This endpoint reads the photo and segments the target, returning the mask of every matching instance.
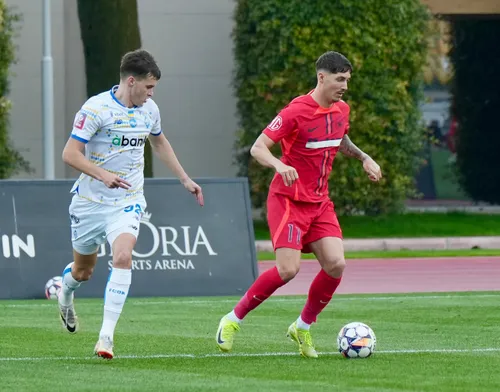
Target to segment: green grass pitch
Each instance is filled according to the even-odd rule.
[[[81,331],[75,335],[65,333],[59,323],[56,301],[0,301],[0,391],[201,391],[360,391],[365,392],[394,391],[500,391],[500,333],[500,293],[491,292],[403,295],[337,295],[311,329],[317,349],[322,355],[316,360],[299,358],[297,347],[285,338],[287,327],[298,316],[306,297],[273,297],[247,317],[235,342],[233,354],[220,354],[215,347],[215,333],[220,317],[231,309],[238,298],[129,298],[115,334],[115,359],[109,361],[93,358],[92,352],[99,332],[102,314],[102,300],[77,299],[75,303],[81,322]],[[344,360],[336,351],[336,336],[342,325],[352,321],[363,321],[374,329],[378,341],[374,355],[367,359]]]

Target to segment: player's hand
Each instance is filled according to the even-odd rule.
[[[183,185],[189,192],[195,196],[199,205],[202,206],[204,205],[204,200],[202,190],[200,186],[192,180],[189,178],[186,179],[181,181]]]
[[[295,168],[292,167],[284,164],[280,164],[276,169],[277,173],[281,175],[286,186],[292,186],[295,181],[299,178],[298,174]]]
[[[128,189],[131,187],[131,184],[117,175],[104,170],[101,181],[104,183],[106,187],[111,189],[115,188],[119,188]]]
[[[372,158],[368,157],[363,161],[363,167],[366,173],[367,173],[370,180],[375,182],[379,181],[382,177],[382,175],[380,167]]]

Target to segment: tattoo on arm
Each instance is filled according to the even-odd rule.
[[[340,145],[339,151],[346,155],[346,156],[355,158],[361,161],[365,160],[365,159],[369,156],[365,153],[354,144],[347,135],[344,135],[344,136]]]

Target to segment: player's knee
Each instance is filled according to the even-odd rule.
[[[117,268],[130,269],[132,261],[132,256],[131,252],[124,250],[120,250],[113,254],[113,267]]]
[[[287,282],[291,280],[296,276],[300,269],[300,265],[278,265],[278,272],[280,276],[283,281]]]
[[[341,277],[343,273],[346,266],[346,262],[344,257],[342,256],[336,256],[338,257],[333,257],[328,260],[324,263],[324,269],[327,274],[332,277],[337,278]]]
[[[284,248],[278,248],[276,252],[276,263],[279,275],[284,282],[287,282],[291,280],[296,276],[299,271],[300,267],[300,252],[299,250]]]
[[[89,280],[93,273],[94,268],[78,268],[74,266],[73,265],[72,271],[72,275],[74,279],[80,282]]]

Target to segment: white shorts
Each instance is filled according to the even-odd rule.
[[[71,224],[71,234],[73,249],[80,254],[85,255],[89,255],[97,252],[99,246],[107,240],[111,246],[116,238],[121,234],[125,233],[129,233],[138,238],[140,227],[140,222],[143,213],[147,205],[144,198],[131,201],[131,205],[113,206],[101,204],[87,200],[75,195],[69,207],[69,211]]]

